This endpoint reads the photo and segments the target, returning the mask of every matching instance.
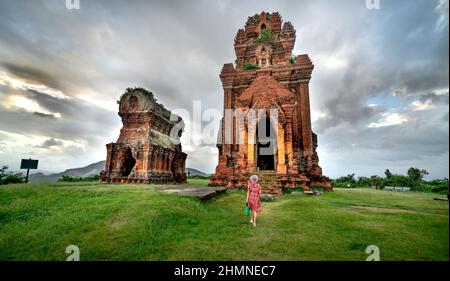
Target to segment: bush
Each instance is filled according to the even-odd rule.
[[[445,179],[438,179],[427,182],[427,184],[431,186],[431,191],[436,193],[443,194],[448,194],[449,192],[449,182],[448,178],[443,178]]]
[[[289,60],[289,61],[291,64],[295,64],[295,62],[297,57],[298,56],[292,55]]]
[[[242,65],[242,69],[246,70],[250,70],[259,69],[259,66],[255,64],[249,63],[245,63]]]
[[[325,188],[320,186],[312,186],[311,189],[316,192],[320,192],[323,193],[329,191]]]
[[[260,33],[258,37],[255,41],[256,43],[260,44],[264,44],[271,43],[275,38],[275,37],[272,33],[271,29],[267,28],[264,28]]]
[[[384,178],[383,181],[384,186],[403,187],[411,187],[412,189],[413,182],[409,177],[402,175],[392,175],[388,178]]]
[[[118,104],[127,96],[137,91],[147,97],[156,104],[159,108],[159,110],[163,117],[170,121],[171,113],[172,115],[171,111],[167,110],[163,104],[159,103],[153,93],[154,92],[149,91],[144,88],[140,87],[128,87],[117,102]]]
[[[17,173],[9,172],[8,170],[8,166],[3,166],[0,170],[0,185],[3,185],[17,183],[21,183],[25,182],[25,178],[21,173]]]
[[[99,175],[94,175],[86,177],[76,177],[68,175],[64,175],[57,181],[62,182],[90,182],[99,181]]]
[[[195,175],[191,175],[193,176],[188,176],[189,179],[209,179],[209,177],[207,176]]]
[[[334,180],[333,180],[332,184],[334,187],[343,188],[353,188],[357,187],[356,181],[354,177],[356,175],[354,174],[350,174],[346,176],[338,178]]]
[[[448,178],[441,179],[437,179],[429,181],[424,180],[423,177],[429,173],[425,170],[412,167],[407,171],[407,175],[401,175],[393,174],[387,169],[385,172],[385,179],[378,176],[364,177],[359,177],[355,180],[355,174],[350,174],[344,177],[338,178],[332,181],[332,186],[339,188],[371,187],[382,188],[386,186],[397,187],[407,187],[411,188],[411,191],[426,192],[430,192],[442,194],[449,194],[449,185]]]
[[[434,186],[431,188],[431,192],[436,193],[443,194],[447,194],[449,193],[449,189],[448,182],[446,185],[438,186]]]
[[[247,186],[239,186],[237,189],[240,191],[245,191],[246,193],[247,189]]]
[[[284,188],[283,191],[284,194],[291,194],[293,192],[302,192],[304,191],[304,187],[303,186],[299,186],[295,188]]]
[[[371,178],[365,177],[358,177],[357,182],[356,180],[356,185],[359,187],[370,187],[372,186],[372,182]]]
[[[8,184],[21,183],[25,182],[25,179],[22,174],[12,174],[7,176],[3,179],[1,184]]]

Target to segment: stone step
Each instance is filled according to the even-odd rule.
[[[278,195],[282,193],[282,189],[278,187],[278,180],[277,182],[278,177],[275,171],[257,171],[253,173],[258,176],[259,180],[259,183],[261,187],[262,194],[267,194]]]

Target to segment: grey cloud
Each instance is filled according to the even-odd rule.
[[[420,96],[420,101],[423,102],[431,101],[431,103],[441,105],[448,105],[449,103],[449,92],[443,94],[430,93]]]
[[[25,66],[17,65],[18,64],[4,62],[4,63],[0,62],[0,67],[4,69],[12,75],[20,77],[25,80],[33,82],[37,82],[39,83],[55,89],[59,88],[59,84],[57,80],[53,77],[47,73],[39,69]]]
[[[22,109],[12,109],[8,110],[0,108],[0,115],[2,118],[2,129],[12,132],[26,134],[33,133],[38,135],[41,134],[58,138],[85,138],[89,139],[97,135],[108,135],[112,130],[116,130],[121,120],[116,113],[100,108],[78,99],[65,99],[63,100],[33,91],[28,91],[8,89],[3,88],[3,93],[0,93],[0,97],[5,97],[10,94],[19,95],[31,99],[52,113],[44,113],[27,112]],[[49,122],[42,121],[42,117],[48,117],[55,116],[53,113],[60,113],[61,118],[50,118]],[[33,118],[35,116],[40,118]]]
[[[222,108],[223,92],[218,75],[223,63],[234,61],[233,40],[238,28],[243,27],[248,16],[263,11],[279,11],[285,21],[291,21],[297,31],[296,54],[308,53],[316,65],[311,82],[311,102],[313,110],[328,114],[312,125],[319,134],[319,147],[325,172],[334,176],[342,172],[345,165],[361,172],[368,172],[373,158],[380,166],[405,165],[409,163],[428,164],[439,175],[446,174],[435,163],[448,167],[448,160],[443,160],[448,147],[444,142],[448,140],[448,110],[441,107],[448,104],[448,95],[437,95],[435,90],[448,88],[448,4],[437,8],[439,1],[382,1],[382,9],[378,11],[367,11],[363,0],[331,1],[213,1],[203,0],[181,1],[82,1],[81,11],[68,11],[61,0],[12,1],[0,0],[0,60],[2,69],[21,78],[38,82],[63,92],[71,98],[62,100],[34,91],[21,91],[0,86],[0,96],[2,100],[12,94],[29,98],[51,113],[60,113],[62,118],[46,118],[42,115],[0,108],[0,130],[22,134],[34,134],[56,139],[86,140],[88,144],[86,152],[79,152],[79,158],[45,156],[44,160],[69,168],[79,163],[88,164],[94,151],[104,151],[104,144],[117,138],[121,123],[114,106],[109,111],[79,99],[80,94],[100,102],[115,102],[126,87],[141,86],[153,91],[160,102],[170,109],[183,108],[192,111],[192,100],[202,100],[202,108]],[[367,99],[381,95],[391,95],[394,91],[405,106],[414,100],[433,102],[433,108],[420,112],[398,111],[409,118],[409,122],[398,126],[370,129],[366,127],[391,109],[387,107],[367,107]],[[188,164],[213,172],[216,159],[213,150],[200,147],[189,155]],[[330,55],[346,61],[346,67],[328,70],[326,60]],[[203,161],[203,155],[212,161]]]
[[[449,81],[448,52],[448,13],[447,23],[443,29],[438,32],[434,28],[439,16],[435,9],[439,1],[393,1],[384,3],[382,9],[376,12],[366,12],[364,20],[360,19],[364,24],[359,27],[356,34],[353,26],[342,35],[338,32],[328,37],[335,37],[340,39],[327,39],[334,43],[333,49],[347,48],[351,51],[348,66],[342,79],[338,74],[337,78],[328,77],[326,92],[321,101],[320,109],[330,115],[316,124],[319,131],[335,126],[342,122],[347,122],[354,124],[365,122],[372,117],[374,113],[371,109],[366,107],[365,102],[368,98],[377,96],[381,93],[387,94],[396,93],[399,99],[405,99],[417,97],[429,93],[438,88],[448,88]],[[341,31],[346,23],[345,19],[340,23],[334,23]],[[354,20],[353,16],[347,20]],[[355,43],[358,48],[354,48]]]
[[[32,113],[35,114],[37,116],[44,118],[56,119],[57,118],[54,114],[48,113],[44,113],[35,111],[35,112]]]
[[[62,141],[56,140],[52,138],[46,140],[40,145],[34,147],[43,148],[48,148],[58,146],[63,146],[63,142]]]

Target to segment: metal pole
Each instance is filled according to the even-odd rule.
[[[27,169],[26,179],[26,183],[28,183],[29,173],[30,169]]]

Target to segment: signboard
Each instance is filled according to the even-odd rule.
[[[37,169],[38,167],[38,160],[26,159],[22,159],[20,169]]]
[[[29,170],[32,169],[37,169],[38,165],[38,160],[32,160],[31,158],[29,159],[23,159],[21,160],[21,164],[20,169],[25,169],[27,170],[26,179],[26,183],[28,183],[29,174]]]

